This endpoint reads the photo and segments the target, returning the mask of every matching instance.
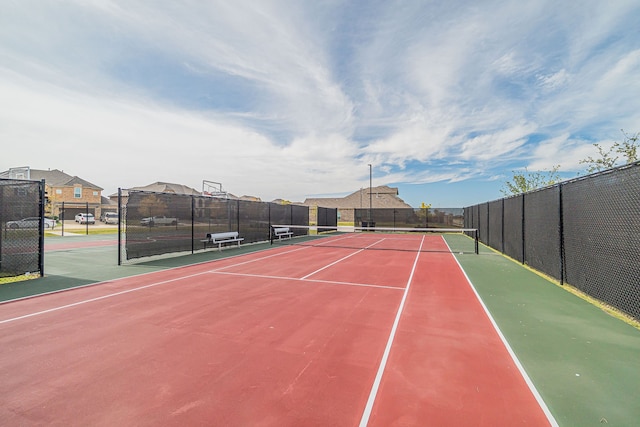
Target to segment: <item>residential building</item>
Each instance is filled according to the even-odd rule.
[[[317,206],[329,208],[337,208],[339,221],[344,222],[354,222],[354,209],[381,208],[411,208],[411,206],[404,202],[399,196],[398,188],[383,186],[371,187],[367,187],[341,198],[306,198],[302,205],[313,206]]]
[[[77,213],[86,212],[93,213],[96,217],[100,216],[103,188],[77,176],[72,176],[58,169],[48,170],[41,170],[22,167],[0,173],[0,177],[9,178],[25,179],[35,181],[45,180],[45,190],[48,201],[45,207],[46,215],[62,219],[62,210],[64,206],[64,219],[73,219]]]

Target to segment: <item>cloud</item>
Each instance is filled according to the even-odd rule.
[[[0,169],[30,163],[35,167],[63,168],[109,189],[161,180],[184,183],[198,188],[202,179],[222,181],[229,192],[302,200],[307,194],[344,193],[368,184],[368,164],[373,164],[377,182],[413,183],[466,181],[473,186],[521,166],[536,168],[561,163],[563,168],[579,169],[578,159],[588,156],[594,142],[607,141],[640,122],[638,33],[632,30],[640,6],[632,0],[561,5],[553,1],[409,2],[289,2],[283,1],[141,2],[133,1],[37,2],[25,1],[8,3],[0,16],[0,94],[5,101],[0,109],[0,139],[31,147],[29,155],[13,146],[0,157]],[[88,147],[97,148],[107,167],[95,167]]]
[[[556,166],[560,166],[560,171],[565,172],[571,172],[583,170],[584,166],[579,162],[594,154],[595,147],[584,140],[573,138],[567,133],[556,137],[547,139],[538,144],[533,151],[532,161],[527,166],[528,170],[533,171],[550,170]]]

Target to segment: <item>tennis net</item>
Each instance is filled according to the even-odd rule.
[[[270,241],[272,245],[298,245],[322,247],[376,250],[438,252],[450,252],[462,254],[479,254],[477,229],[449,228],[403,228],[381,227],[336,227],[285,225],[272,225],[270,232]]]

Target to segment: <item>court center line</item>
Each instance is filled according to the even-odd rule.
[[[350,282],[333,281],[313,279],[297,278],[279,276],[263,275],[257,274],[237,273],[221,271],[210,271],[211,274],[231,275],[235,276],[260,278],[293,281],[312,283],[318,283],[338,285],[352,286],[376,288],[399,290],[404,290],[404,287],[391,286],[370,284]]]
[[[357,254],[363,251],[380,242],[381,240],[378,241],[373,243],[348,255],[320,268],[315,271],[308,274],[302,277],[301,279],[306,279],[311,276],[324,270]]]
[[[362,416],[359,425],[361,427],[367,426],[371,413],[379,388],[381,381],[395,336],[399,323],[411,285],[424,242],[425,237],[422,236],[420,246],[415,258],[410,275],[408,279],[402,299],[397,311],[396,315],[380,364],[373,384]]]
[[[209,271],[214,272],[233,267],[241,266],[247,264],[283,255],[298,251],[307,249],[312,246],[299,246],[294,249],[289,250],[272,254],[265,256],[237,263],[225,266],[222,266]],[[219,259],[224,261],[224,259]]]

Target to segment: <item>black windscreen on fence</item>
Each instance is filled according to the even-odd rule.
[[[131,259],[155,255],[204,249],[207,234],[215,233],[238,232],[244,243],[266,242],[270,239],[270,224],[309,225],[309,210],[307,206],[289,205],[190,195],[182,195],[129,190],[126,202],[125,217],[124,247],[127,259]]]
[[[464,224],[463,213],[463,208],[374,208],[370,209],[364,208],[354,210],[354,222],[356,226],[372,223],[371,226],[379,227],[402,228],[462,228]]]
[[[0,179],[0,278],[18,276],[28,273],[38,273],[43,274],[43,241],[45,224],[43,220],[44,210],[44,181],[40,182],[8,179]],[[45,225],[50,226],[48,221]]]
[[[515,259],[551,276],[627,313],[640,320],[640,161],[622,167],[568,181],[540,190],[492,202],[467,207],[464,211],[466,227],[479,228],[481,241]],[[504,232],[500,243],[496,230],[501,227]],[[502,211],[498,206],[501,201],[503,205]]]
[[[525,224],[524,231],[524,242],[525,262],[532,267],[555,278],[562,279],[560,252],[561,248],[560,225],[560,187],[556,186],[539,191],[528,193],[525,198],[524,209]]]
[[[245,242],[250,243],[264,241],[269,238],[270,230],[269,213],[270,215],[270,204],[250,201],[238,201],[238,211],[239,215],[238,232],[245,240]]]
[[[488,203],[488,245],[502,251],[503,247],[503,200],[498,200]]]
[[[479,224],[478,228],[479,240],[484,243],[488,245],[489,243],[489,216],[488,203],[483,203],[478,206],[478,224]]]
[[[177,252],[192,250],[192,232],[191,197],[183,195],[164,193],[154,193],[130,191],[126,207],[126,249],[127,259]]]
[[[504,218],[503,231],[504,253],[514,259],[524,263],[523,236],[523,205],[524,195],[519,195],[511,198],[504,199],[503,218]]]
[[[566,282],[595,297],[611,305],[622,309],[636,318],[640,320],[640,166],[636,165],[568,183],[563,186],[563,221]]]
[[[337,219],[337,208],[331,208],[317,207],[317,225],[323,227],[337,227],[338,224]],[[324,231],[328,230],[325,228]]]

